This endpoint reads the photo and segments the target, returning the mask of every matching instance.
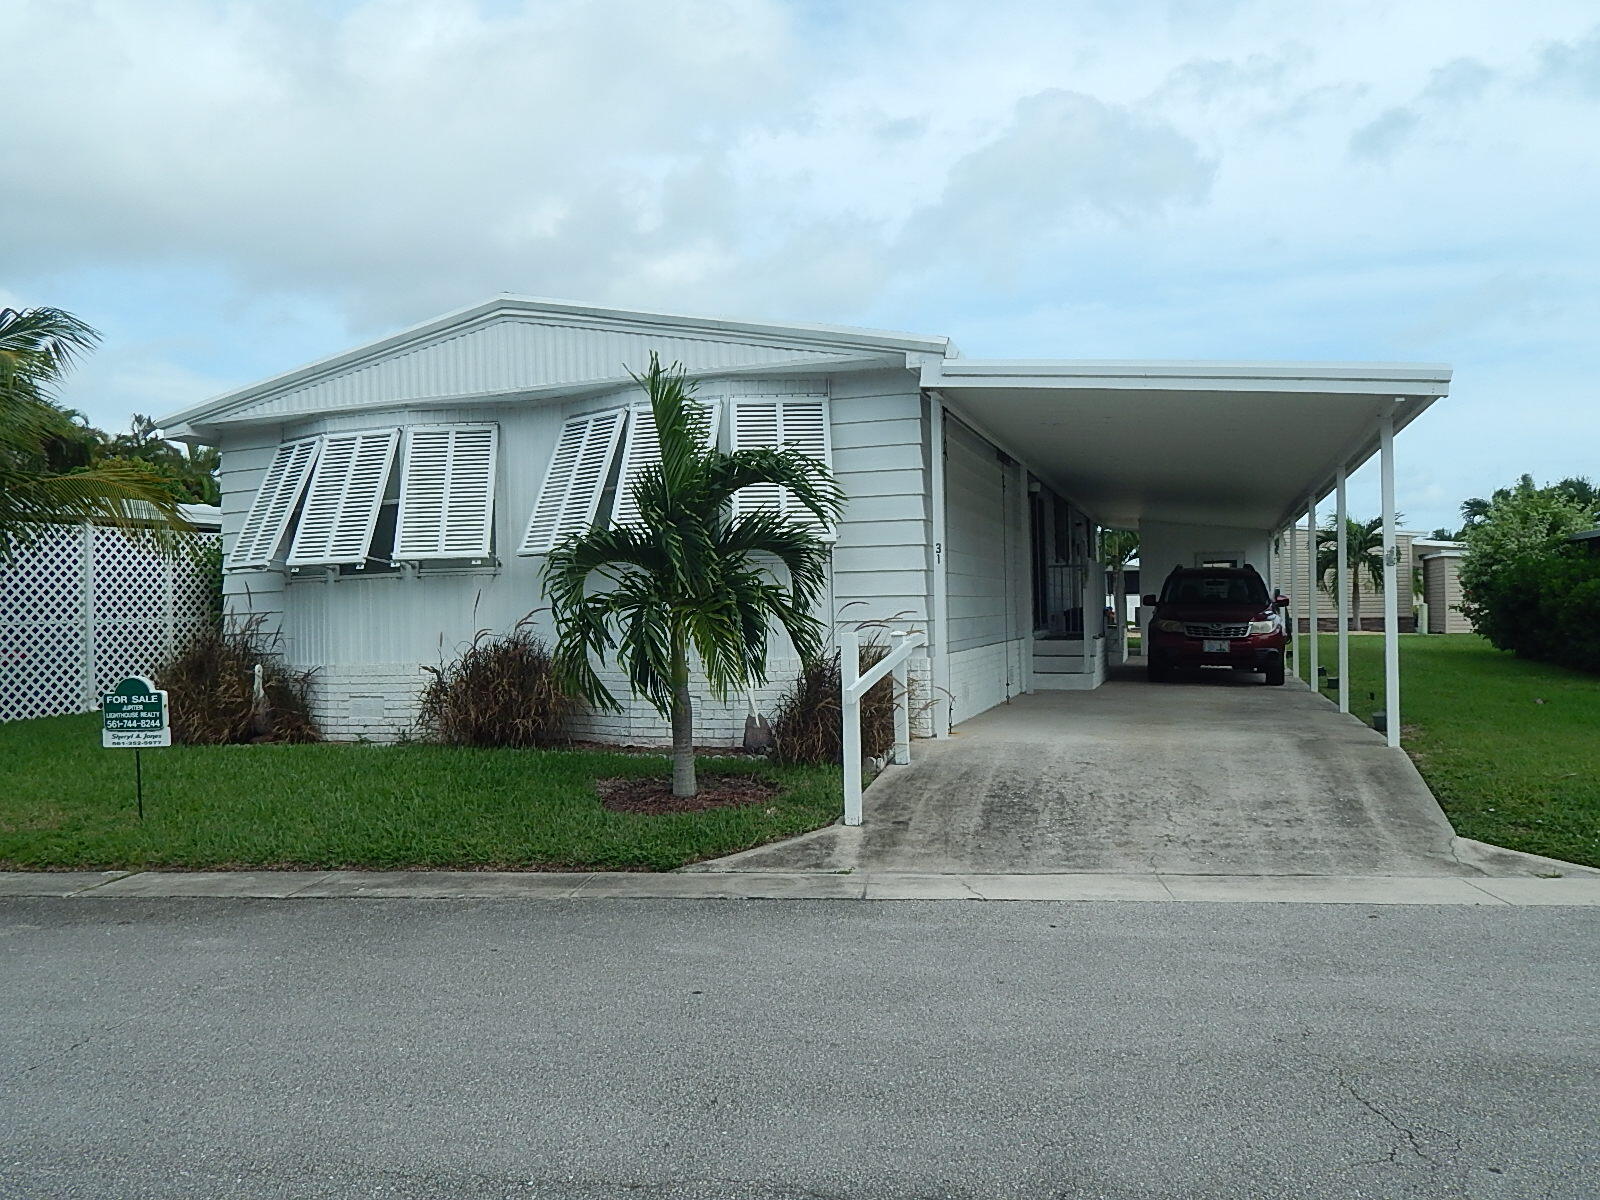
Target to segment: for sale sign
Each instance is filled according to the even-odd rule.
[[[148,678],[135,676],[126,678],[102,696],[102,744],[104,748],[146,748],[171,746],[167,692],[156,688]]]

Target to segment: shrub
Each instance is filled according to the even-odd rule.
[[[841,764],[842,758],[841,668],[839,651],[836,646],[804,667],[791,689],[776,703],[771,724],[773,737],[772,759],[783,764]],[[865,756],[884,758],[894,749],[894,708],[893,677],[888,676],[867,692],[861,703],[862,746]],[[864,671],[882,659],[889,649],[880,642],[867,640],[860,648],[860,669]]]
[[[1600,578],[1600,563],[1584,554],[1566,539],[1588,523],[1588,512],[1557,487],[1540,489],[1526,476],[1514,487],[1497,491],[1479,521],[1464,531],[1469,550],[1461,568],[1462,610],[1479,633],[1497,647],[1527,657],[1590,670],[1600,670],[1600,654],[1595,653],[1594,592],[1589,583]]]
[[[1556,661],[1586,671],[1600,673],[1600,559],[1588,555],[1575,574],[1579,576],[1563,594],[1553,597],[1552,609],[1556,624],[1564,639],[1561,655]]]
[[[420,739],[445,745],[492,748],[534,748],[568,741],[565,724],[576,704],[560,683],[548,646],[531,631],[525,618],[508,635],[496,636],[481,630],[456,662],[437,668],[425,668],[433,675],[422,696],[417,726]]]
[[[209,624],[196,632],[156,678],[157,685],[168,692],[173,741],[183,744],[232,744],[256,742],[311,742],[321,740],[311,714],[308,693],[311,673],[294,671],[284,663],[257,617],[232,629]],[[260,666],[261,694],[256,695],[256,667]]]

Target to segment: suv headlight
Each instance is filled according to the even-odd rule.
[[[1275,618],[1249,622],[1249,635],[1264,635],[1276,632],[1279,626]]]
[[[1168,633],[1184,633],[1184,627],[1181,622],[1174,620],[1159,620],[1155,622],[1155,627],[1158,631]]]

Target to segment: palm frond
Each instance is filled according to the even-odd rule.
[[[185,536],[194,528],[183,519],[171,494],[146,472],[124,463],[108,462],[86,470],[57,475],[0,466],[0,557],[32,544],[52,525],[92,523],[119,528],[139,540],[149,540],[166,553],[185,553],[193,548],[193,540]]]
[[[52,395],[54,386],[79,355],[92,349],[100,341],[98,332],[73,314],[52,307],[39,307],[25,310],[0,309],[0,395],[44,400]]]
[[[680,366],[664,367],[654,355],[648,370],[634,377],[649,396],[660,448],[659,461],[636,474],[631,495],[639,516],[624,527],[590,529],[557,546],[547,558],[542,578],[557,626],[557,662],[569,686],[599,708],[620,708],[595,665],[611,659],[634,694],[668,717],[690,655],[712,692],[718,696],[767,678],[769,642],[774,626],[783,630],[800,655],[810,661],[820,653],[826,627],[814,613],[826,592],[829,549],[814,522],[763,510],[731,517],[733,495],[742,488],[759,484],[783,486],[820,524],[836,523],[843,511],[843,495],[824,466],[792,449],[721,452],[704,438],[704,415]]]

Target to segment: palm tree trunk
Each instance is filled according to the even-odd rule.
[[[693,715],[686,650],[681,632],[675,633],[672,648],[673,689],[672,693],[671,720],[673,745],[672,793],[674,797],[694,797],[698,792],[693,745]]]
[[[1352,571],[1349,578],[1351,597],[1351,611],[1348,623],[1350,630],[1359,633],[1361,629],[1360,616],[1360,586]]]

